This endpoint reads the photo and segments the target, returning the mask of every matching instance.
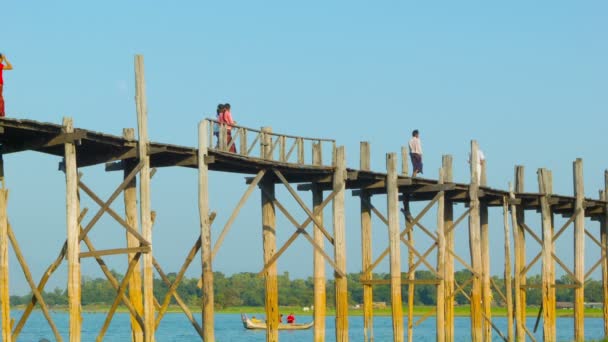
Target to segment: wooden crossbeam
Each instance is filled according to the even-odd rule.
[[[87,132],[82,130],[75,130],[77,131],[66,133],[68,132],[62,132],[50,138],[46,137],[28,140],[25,142],[18,144],[3,144],[2,149],[2,154],[6,154],[24,151],[27,150],[37,150],[65,144],[77,142],[87,137]]]
[[[80,252],[80,258],[94,257],[98,257],[102,256],[122,254],[137,253],[148,253],[152,250],[150,246],[141,246],[143,247],[123,248],[101,250],[85,252]]]
[[[434,309],[429,311],[426,313],[416,321],[414,323],[414,327],[416,327],[418,326],[426,320],[433,315],[434,315],[438,312],[437,311],[435,307]]]
[[[388,226],[388,220],[371,202],[371,201],[364,197],[361,197],[361,201],[369,207],[374,213],[384,224]]]
[[[436,242],[437,242],[438,237],[427,228],[418,221],[416,221],[415,223],[414,221],[414,225],[419,227],[424,233]],[[406,219],[409,223],[412,219],[413,218],[409,215],[406,215]]]
[[[539,238],[537,234],[526,224],[522,222],[520,223],[519,223],[533,238],[535,240],[542,246],[543,243],[541,238]]]
[[[505,295],[500,289],[496,283],[493,278],[490,278],[490,283],[491,281],[492,286],[497,293],[498,293],[505,303],[507,303],[508,302],[506,297]]]
[[[410,274],[415,271],[418,267],[428,256],[438,245],[437,243],[433,243],[423,254],[422,257],[417,260],[410,268],[407,273]]]
[[[446,246],[446,251],[449,253],[469,271],[475,276],[480,277],[481,275],[473,270],[473,268],[467,263],[458,255],[450,248]]]
[[[425,256],[421,255],[410,242],[406,239],[402,237],[401,239],[403,243],[407,245],[414,254],[426,265],[429,270],[430,271],[435,274],[438,278],[442,278],[442,276],[438,274],[435,268],[426,261]]]
[[[401,284],[408,285],[406,284],[427,285],[435,285],[439,284],[441,280],[435,279],[413,279],[401,278]],[[364,279],[360,279],[360,283],[363,285],[387,285],[391,283],[391,279],[370,279],[368,280]]]
[[[471,212],[471,208],[468,208],[464,213],[459,216],[457,220],[455,220],[451,226],[446,229],[446,235],[450,234],[470,213]]]

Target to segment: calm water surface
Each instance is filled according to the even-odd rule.
[[[243,329],[239,314],[216,314],[215,319],[216,330],[215,332],[216,340],[220,342],[237,341],[265,341],[265,331],[252,331]],[[200,341],[200,338],[183,313],[169,313],[164,318],[156,334],[157,341]],[[19,337],[18,342],[37,342],[44,337],[53,342],[54,336],[42,313],[36,310],[31,316]],[[130,323],[128,314],[120,313],[115,316],[105,337],[104,341],[129,341],[130,337],[129,330]],[[106,313],[85,313],[83,316],[82,341],[94,341],[106,317]],[[376,342],[392,341],[391,317],[374,317],[374,336]],[[415,341],[435,341],[436,328],[434,318],[429,318],[414,329]],[[587,318],[585,322],[585,334],[587,339],[599,339],[603,337],[603,323],[601,318]],[[570,341],[573,337],[573,318],[557,318],[557,328],[558,341]],[[279,335],[280,341],[294,342],[301,341],[312,341],[312,329],[303,331],[281,331]],[[470,320],[465,317],[456,317],[455,322],[456,341],[470,341]],[[349,320],[349,333],[351,341],[363,341],[363,318],[359,316],[351,316]],[[53,319],[63,337],[67,341],[68,321],[68,314],[63,312],[52,313]],[[335,341],[334,317],[328,317],[326,323],[326,341]],[[506,318],[501,317],[493,319],[494,324],[506,335]],[[542,327],[540,325],[535,337],[538,341],[542,341]],[[298,322],[307,322],[311,320],[310,316],[298,316]],[[21,316],[21,311],[12,311],[11,316],[17,320]],[[530,330],[533,329],[535,318],[529,318],[527,324]],[[501,341],[498,335],[494,332],[494,340]]]

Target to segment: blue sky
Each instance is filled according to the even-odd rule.
[[[5,94],[8,116],[58,123],[64,115],[73,117],[76,126],[120,135],[123,127],[135,127],[133,55],[145,55],[150,138],[155,141],[195,146],[198,120],[212,116],[218,102],[231,102],[235,119],[247,127],[271,126],[276,133],[332,138],[345,147],[349,167],[358,167],[359,141],[371,141],[373,170],[385,170],[385,153],[398,152],[414,128],[420,129],[425,156],[425,177],[436,178],[442,154],[454,155],[456,181],[468,181],[467,157],[470,139],[477,139],[487,158],[489,184],[506,190],[516,164],[526,165],[526,191],[537,192],[536,169],[545,166],[554,172],[554,191],[563,194],[572,194],[572,160],[584,158],[585,190],[588,197],[597,197],[608,162],[605,157],[608,89],[607,3],[600,1],[573,2],[555,1],[487,3],[482,1],[422,2],[311,1],[295,3],[277,1],[175,2],[35,2],[3,4],[0,51],[8,56],[16,69],[5,73]],[[5,157],[7,183],[10,190],[9,216],[36,280],[57,254],[65,237],[64,177],[57,170],[57,158],[29,152]],[[198,233],[195,171],[175,168],[160,170],[153,180],[152,206],[159,213],[155,229],[155,254],[168,272],[177,270]],[[256,192],[241,214],[216,259],[215,270],[225,272],[258,271],[262,265],[259,196]],[[211,207],[219,212],[215,238],[246,187],[240,175],[212,174]],[[311,247],[302,239],[279,261],[279,271],[303,278],[312,273]],[[358,202],[348,194],[347,208],[348,272],[360,271]],[[106,198],[120,182],[121,174],[104,172],[102,167],[83,168],[84,180]],[[122,247],[123,231],[109,219],[103,219],[91,234],[99,249]],[[502,213],[492,211],[492,246],[502,250]],[[11,263],[11,292],[22,293],[29,291],[13,257]],[[375,222],[374,244],[376,256],[386,245],[386,230]],[[279,242],[286,239],[294,229],[279,217]],[[571,264],[571,245],[567,238],[556,243]],[[96,265],[85,259],[83,274],[100,277]],[[64,287],[65,270],[61,268],[50,285]],[[108,263],[117,270],[124,269],[124,258],[109,258]],[[498,256],[492,261],[493,273],[502,273],[502,259]],[[278,194],[303,218],[285,191]],[[588,266],[592,265],[599,254],[589,249]],[[89,220],[97,208],[89,203]],[[456,238],[466,243],[465,229]],[[384,197],[374,198],[382,208]],[[529,220],[541,228],[532,213]],[[120,199],[113,207],[122,210]],[[597,233],[597,222],[589,225]],[[389,270],[384,263],[378,271]]]

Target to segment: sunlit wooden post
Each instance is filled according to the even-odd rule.
[[[370,268],[372,264],[372,230],[371,209],[369,204],[371,200],[371,196],[367,190],[361,190],[360,195],[361,221],[362,265],[362,269],[364,272]],[[363,304],[364,326],[364,341],[367,342],[373,341],[373,286],[368,283],[363,283]],[[360,169],[366,171],[370,171],[370,147],[369,142],[360,142]],[[363,273],[362,278],[366,280],[372,280],[372,270],[368,273]]]
[[[441,342],[445,341],[446,334],[445,330],[445,260],[446,248],[444,222],[445,200],[445,192],[441,190],[441,196],[438,200],[437,205],[437,272],[442,278],[437,286],[437,299],[436,306],[437,310],[436,317],[437,341]],[[443,169],[439,169],[439,175],[438,184],[444,184],[444,174]]]
[[[141,232],[139,228],[137,214],[137,187],[136,176],[126,186],[124,192],[124,201],[126,221],[134,230]],[[137,313],[143,317],[143,299],[142,290],[141,267],[139,260],[134,267],[129,282],[128,292],[130,300]],[[131,316],[132,341],[137,342],[143,341],[144,336],[142,328],[138,323],[135,317]],[[132,248],[139,247],[139,240],[127,231],[126,234],[127,247]],[[127,178],[135,166],[132,162],[122,161],[125,165],[124,170],[124,178]],[[128,140],[135,140],[135,134],[134,129],[123,129],[123,137]],[[127,262],[130,262],[136,253],[128,253],[128,257]]]
[[[525,341],[526,337],[526,333],[525,329],[526,323],[526,275],[524,272],[526,265],[525,231],[523,225],[525,222],[525,215],[524,206],[520,204],[518,205],[512,204],[511,206],[512,216],[511,214],[513,230],[515,255],[515,272],[514,276],[515,296],[515,307],[516,341]],[[524,193],[524,166],[516,166],[515,171],[515,191],[518,193]],[[514,193],[510,198],[515,199]]]
[[[478,146],[476,141],[471,141],[471,161],[470,165],[471,171],[471,183],[469,189],[470,206],[469,223],[469,238],[471,262],[472,267],[476,274],[473,274],[473,278],[471,290],[471,337],[474,342],[481,342],[483,337],[482,328],[482,292],[482,285],[480,277],[482,272],[480,230],[480,213],[478,192],[479,188],[479,182],[478,171],[474,161],[477,161]]]
[[[603,301],[603,308],[604,330],[604,337],[608,337],[608,256],[605,251],[602,254],[602,279]],[[601,220],[601,243],[604,248],[608,249],[608,202],[604,206],[604,214]],[[605,170],[604,174],[605,178],[604,190],[601,197],[602,201],[608,201],[608,170]]]
[[[489,234],[488,211],[488,206],[486,200],[480,202],[480,230],[482,274],[482,307],[485,318],[482,320],[483,324],[483,341],[492,341],[491,312],[491,306],[492,292],[490,280],[490,251]],[[486,162],[484,161],[481,165],[480,186],[487,186],[486,167]],[[474,159],[473,163],[477,166],[479,161]]]
[[[4,174],[3,157],[0,153],[0,176],[2,185],[2,189],[0,189],[0,306],[2,325],[2,341],[12,342],[11,331],[10,304],[9,281],[9,256],[8,251],[9,247],[7,207],[7,200],[8,192],[4,185]]]
[[[211,228],[211,224],[209,212],[209,199],[208,168],[206,158],[208,154],[208,140],[207,142],[208,121],[204,120],[199,123],[199,130],[198,134],[199,138],[198,158],[198,195],[201,237],[201,253],[203,284],[202,289],[202,309],[203,339],[206,341],[214,341],[214,295],[213,278],[212,255]]]
[[[509,216],[509,200],[513,192],[513,187],[511,183],[509,183],[509,196],[503,196],[503,216],[504,234],[505,256],[504,277],[507,314],[507,336],[509,341],[515,341],[514,326],[514,316],[513,301],[512,280],[511,252]]]
[[[276,212],[274,202],[275,186],[271,178],[267,174],[260,184],[261,190],[263,238],[264,262],[265,266],[272,258],[276,252]],[[277,270],[276,261],[266,269],[264,274],[265,278],[265,302],[267,330],[266,340],[270,342],[278,341],[279,308],[278,307],[278,289]],[[264,159],[272,159],[272,154],[271,138],[270,134],[265,134],[273,132],[269,126],[262,128],[263,135],[262,154]]]
[[[335,274],[336,323],[336,342],[343,342],[348,341],[348,300],[346,270],[345,212],[344,208],[346,169],[345,151],[344,147],[340,146],[335,149],[335,173],[333,179],[333,189],[336,193],[332,204],[333,216],[335,259],[335,264],[345,275]]]
[[[313,278],[314,284],[314,341],[321,342],[325,340],[326,300],[326,289],[325,260],[319,251],[315,249],[313,254],[314,268],[314,274]],[[320,210],[315,216],[316,222],[323,223],[323,211],[320,209],[323,202],[323,190],[314,182],[312,188],[313,212]],[[325,237],[320,227],[314,225],[313,238],[316,244],[322,249],[324,249]],[[322,165],[321,152],[321,144],[313,144],[313,165]]]
[[[400,248],[401,244],[400,237],[399,212],[399,194],[397,182],[397,155],[394,153],[388,153],[386,157],[387,176],[386,181],[388,218],[389,245],[390,251],[391,300],[393,331],[393,341],[403,341],[403,319],[402,306],[401,283],[401,259]]]
[[[581,285],[574,289],[574,336],[576,341],[584,341],[584,320],[585,316],[584,309],[584,300],[585,266],[584,262],[585,246],[585,218],[584,195],[583,161],[579,157],[573,164],[575,203],[574,213],[575,217],[574,226],[574,270],[575,280]]]
[[[539,168],[538,175],[542,221],[542,280],[542,286],[541,290],[542,294],[543,316],[543,337],[544,341],[556,341],[555,290],[555,278],[553,256],[553,215],[549,199],[552,192],[552,177],[549,170]]]
[[[144,66],[143,56],[136,54],[135,59],[136,93],[137,124],[138,126],[138,159],[144,162],[140,172],[140,212],[143,238],[150,243],[150,252],[143,254],[143,278],[144,324],[144,340],[147,342],[153,342],[155,339],[155,312],[154,308],[153,277],[152,229],[151,210],[150,181],[150,158],[148,154],[148,146],[149,142],[147,130],[147,106],[145,85]]]
[[[445,303],[445,337],[446,341],[454,341],[454,257],[449,251],[454,251],[454,235],[453,230],[447,231],[453,224],[453,202],[444,196],[444,221],[443,226],[446,231],[445,236],[446,251],[445,256],[445,273],[444,271],[445,294],[446,298]],[[453,160],[451,155],[444,155],[442,158],[442,168],[444,176],[444,183],[453,183]]]

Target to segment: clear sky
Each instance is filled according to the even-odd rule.
[[[536,169],[545,166],[554,172],[554,191],[563,194],[572,194],[572,160],[584,158],[585,193],[595,198],[604,181],[608,104],[608,4],[604,1],[510,1],[501,3],[482,1],[423,2],[313,1],[298,2],[272,1],[177,2],[137,1],[29,1],[3,3],[0,48],[15,68],[4,75],[8,116],[60,123],[63,116],[72,116],[75,126],[120,135],[123,127],[135,127],[133,56],[140,53],[145,56],[150,138],[155,141],[195,146],[198,120],[212,116],[217,103],[230,102],[238,124],[250,127],[272,126],[274,132],[334,139],[346,148],[348,167],[358,167],[359,141],[372,141],[372,169],[385,171],[385,153],[399,151],[415,128],[421,129],[427,178],[436,178],[442,154],[453,154],[456,181],[468,181],[467,155],[471,138],[478,140],[487,158],[489,185],[507,190],[516,163],[526,165],[526,191],[537,192]],[[4,157],[9,190],[9,218],[36,280],[58,253],[65,238],[65,180],[57,168],[58,158],[29,152]],[[197,177],[193,170],[172,168],[160,170],[153,180],[152,206],[159,214],[154,230],[155,255],[168,272],[177,270],[198,234]],[[228,274],[244,271],[257,272],[263,267],[259,191],[255,192],[236,222],[214,264],[214,269]],[[243,176],[212,174],[211,207],[218,212],[215,238],[245,189]],[[359,203],[347,193],[347,253],[349,273],[360,271],[360,244]],[[294,278],[312,275],[312,248],[301,238],[279,262],[279,272],[288,271]],[[107,199],[123,175],[106,172],[100,166],[82,169],[84,181]],[[91,234],[97,248],[123,247],[124,230],[105,217]],[[492,250],[502,251],[502,214],[492,210]],[[29,290],[11,254],[11,293],[24,293]],[[375,256],[386,247],[386,229],[376,219],[374,234]],[[566,263],[572,265],[571,231],[557,242]],[[279,242],[286,240],[294,228],[279,216]],[[277,192],[299,219],[305,218],[285,191]],[[461,254],[467,257],[465,224],[456,236]],[[96,265],[90,260],[83,260],[84,275],[101,276]],[[50,282],[50,287],[65,287],[65,267]],[[124,257],[108,258],[109,267],[124,271]],[[589,267],[600,254],[587,238]],[[493,273],[501,275],[503,259],[498,253],[492,263]],[[89,207],[87,222],[98,208],[83,196],[83,206]],[[530,224],[540,230],[540,221],[530,213]],[[198,258],[188,275],[198,274]],[[531,239],[530,259],[538,250]],[[589,228],[597,233],[598,223],[589,223]],[[422,251],[427,241],[418,233]],[[384,196],[374,200],[382,209]],[[435,221],[431,215],[425,222],[432,227]],[[112,207],[122,212],[120,199]],[[389,271],[385,262],[377,271]]]

